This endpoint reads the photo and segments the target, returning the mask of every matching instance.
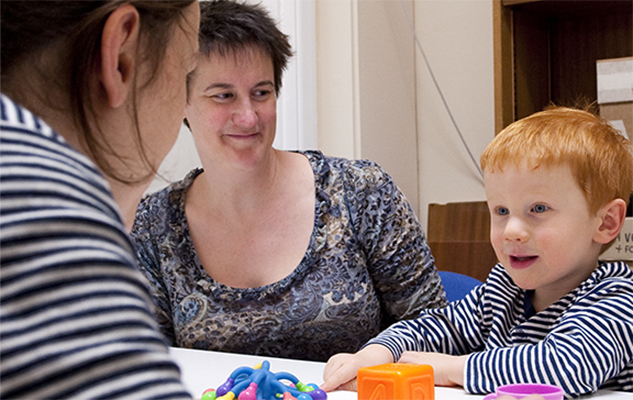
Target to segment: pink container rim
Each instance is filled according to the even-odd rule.
[[[523,384],[513,384],[501,386],[497,388],[496,392],[488,394],[483,400],[493,400],[497,398],[497,396],[504,395],[525,395],[525,396],[534,394],[543,395],[552,395],[563,394],[563,390],[559,387],[546,384],[525,383]]]

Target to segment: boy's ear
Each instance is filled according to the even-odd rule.
[[[140,17],[136,8],[129,4],[124,4],[111,13],[104,25],[101,44],[101,62],[100,81],[107,97],[108,106],[115,108],[121,106],[125,101],[132,86],[140,28]]]
[[[626,202],[622,199],[614,199],[599,210],[598,215],[601,219],[601,224],[596,232],[594,236],[594,241],[598,243],[605,244],[609,243],[617,237],[623,225],[626,215]]]

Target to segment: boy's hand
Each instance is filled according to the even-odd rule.
[[[463,371],[468,355],[460,356],[455,356],[438,353],[418,352],[407,351],[403,353],[398,362],[402,363],[421,364],[431,365],[433,369],[435,385],[440,386],[463,386]]]
[[[392,354],[386,347],[376,344],[372,344],[354,354],[343,353],[332,356],[328,361],[324,370],[324,382],[319,388],[327,392],[334,390],[348,390],[357,391],[356,378],[358,369],[365,367],[390,363],[394,362]]]

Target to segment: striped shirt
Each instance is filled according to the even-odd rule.
[[[562,387],[569,398],[595,392],[599,387],[633,392],[633,271],[623,262],[603,263],[579,286],[546,309],[536,314],[530,313],[531,305],[525,291],[516,286],[500,264],[493,269],[485,283],[476,288],[462,300],[453,302],[446,308],[425,310],[417,319],[398,322],[369,342],[381,344],[389,348],[396,361],[406,351],[438,352],[455,355],[469,355],[464,371],[464,389],[471,393],[485,393],[494,391],[497,386],[521,382],[547,383]]]
[[[73,149],[41,120],[3,95],[0,99],[0,191],[1,195],[0,212],[0,398],[50,399],[111,398],[191,399],[180,381],[180,371],[167,353],[167,348],[152,317],[149,294],[142,277],[136,269],[136,260],[107,182],[92,162]]]

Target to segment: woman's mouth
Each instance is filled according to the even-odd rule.
[[[257,131],[256,133],[246,134],[234,134],[226,135],[234,139],[243,140],[250,139],[255,137],[258,135]]]

